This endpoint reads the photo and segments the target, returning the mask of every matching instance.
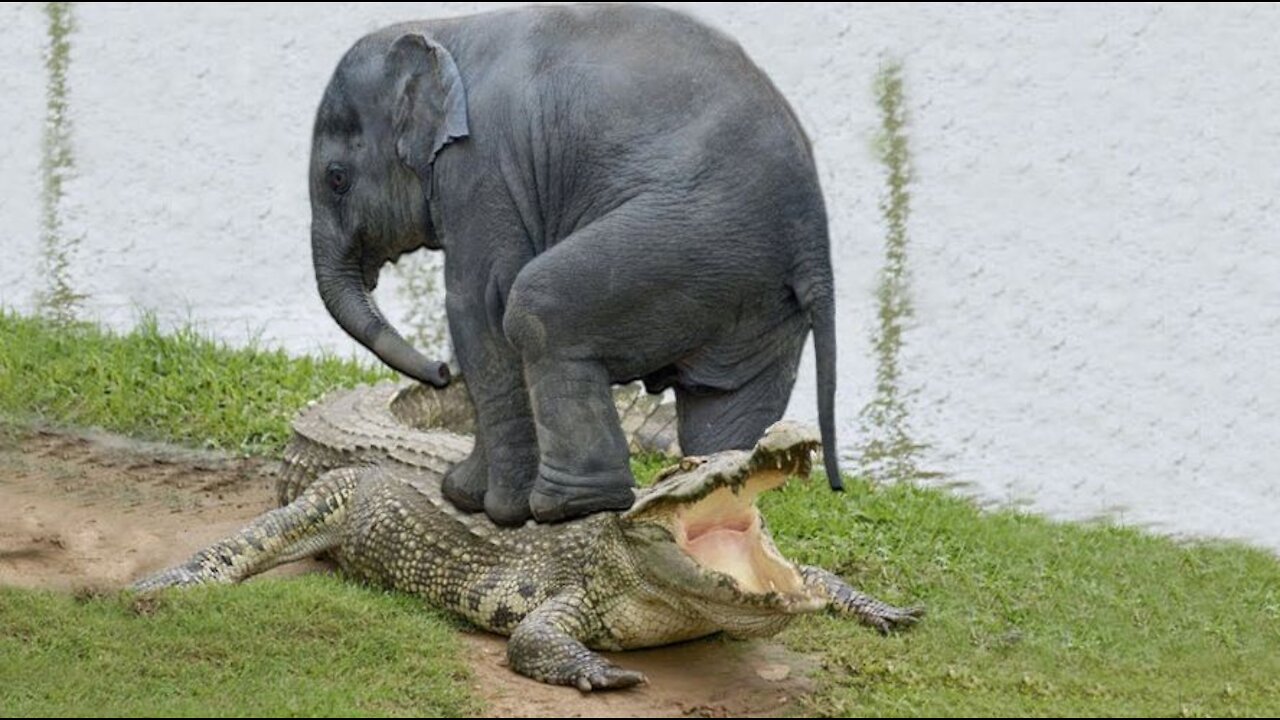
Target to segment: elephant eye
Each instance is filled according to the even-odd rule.
[[[341,195],[346,193],[350,186],[350,178],[348,172],[342,165],[336,164],[332,164],[328,166],[326,174],[326,181],[331,190],[336,194]]]

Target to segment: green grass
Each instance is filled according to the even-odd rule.
[[[881,488],[849,477],[846,494],[831,494],[819,478],[768,496],[763,504],[776,540],[790,558],[834,569],[868,592],[897,603],[922,602],[930,613],[917,629],[887,638],[838,618],[801,619],[783,637],[785,643],[821,658],[817,692],[800,710],[817,715],[1264,715],[1280,711],[1280,564],[1269,554],[1227,544],[1184,544],[1119,527],[1054,523],[1012,511],[988,513],[942,492],[901,485]],[[142,616],[123,598],[80,601],[49,593],[0,590],[0,716],[50,714],[449,714],[471,711],[452,627],[416,601],[318,577],[171,594]],[[150,324],[127,336],[114,336],[80,325],[63,332],[41,322],[0,314],[0,414],[67,424],[93,424],[146,436],[263,452],[278,449],[295,408],[329,388],[383,376],[349,362],[288,358],[275,352],[229,350],[187,331],[164,337]],[[638,477],[649,477],[667,462],[650,456],[633,462]]]
[[[80,600],[65,595],[0,588],[0,716],[179,716],[338,715],[455,716],[476,710],[462,682],[467,676],[451,624],[413,598],[362,588],[334,577],[316,575],[279,582],[257,582],[238,587],[206,587],[138,601],[125,596]]]
[[[810,715],[854,716],[1271,715],[1280,710],[1280,564],[1271,554],[1228,544],[1181,544],[1134,530],[1110,526],[1056,523],[1011,511],[988,513],[940,492],[899,485],[878,488],[852,479],[845,494],[833,495],[817,482],[793,485],[761,503],[781,549],[791,559],[832,568],[869,593],[899,604],[923,603],[929,614],[915,630],[886,638],[834,618],[795,623],[784,637],[792,648],[821,654],[820,692],[805,704]]]
[[[65,425],[96,426],[149,439],[160,439],[244,452],[275,453],[282,449],[289,436],[289,422],[300,408],[329,390],[392,377],[390,372],[332,357],[291,358],[282,351],[253,348],[233,349],[188,329],[162,335],[153,319],[147,318],[132,332],[118,335],[87,324],[59,325],[0,311],[0,417]]]
[[[638,454],[631,457],[631,469],[639,485],[643,487],[649,486],[656,475],[661,471],[674,464],[670,457],[655,452]]]

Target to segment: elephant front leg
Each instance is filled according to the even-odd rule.
[[[487,455],[482,434],[477,429],[471,454],[448,470],[442,482],[442,494],[458,509],[471,513],[480,512],[485,509],[485,498],[488,488],[489,469]]]
[[[530,517],[529,494],[534,482],[538,459],[538,445],[521,363],[513,347],[489,320],[493,315],[482,301],[469,303],[464,295],[451,293],[446,302],[455,351],[476,411],[476,441],[471,455],[446,473],[442,489],[444,495],[460,509],[474,512],[482,509],[496,524],[511,526],[522,524]]]

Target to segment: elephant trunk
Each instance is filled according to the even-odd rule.
[[[315,269],[319,291],[328,312],[349,335],[374,353],[387,365],[397,371],[424,383],[440,388],[450,384],[451,374],[448,366],[445,362],[429,360],[408,343],[388,322],[376,304],[357,262],[347,263],[354,267],[333,267],[316,254]]]

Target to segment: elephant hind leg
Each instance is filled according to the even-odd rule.
[[[780,328],[774,335],[782,335],[773,360],[749,380],[731,384],[728,389],[685,381],[676,385],[679,442],[682,452],[687,455],[706,455],[725,450],[753,448],[767,428],[782,417],[788,405],[806,332],[793,326]]]
[[[679,426],[678,430],[680,446],[683,453],[690,456],[707,455],[730,449],[751,449],[763,435],[767,428],[782,417],[787,405],[787,395],[754,393],[750,387],[731,391],[698,389],[692,391],[682,387],[676,387],[676,400]]]
[[[475,513],[485,510],[485,501],[489,480],[488,456],[484,449],[484,434],[476,434],[472,452],[463,460],[448,470],[442,482],[442,493],[453,505],[464,512]]]

